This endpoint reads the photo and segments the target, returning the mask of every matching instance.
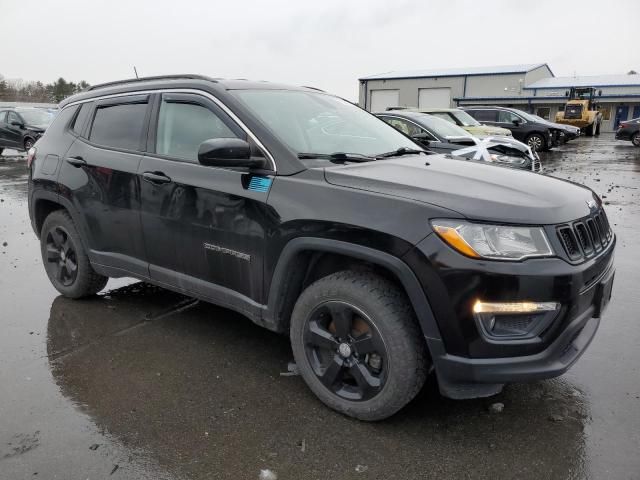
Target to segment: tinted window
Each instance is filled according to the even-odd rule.
[[[139,150],[140,148],[142,134],[147,105],[146,103],[137,103],[133,104],[123,104],[103,106],[99,106],[96,111],[89,139],[96,144],[117,148],[131,150]]]
[[[412,136],[424,132],[424,130],[411,123],[401,119],[389,117],[382,117],[384,121],[388,123],[395,128],[408,136]]]
[[[90,102],[82,104],[82,105],[71,126],[71,130],[80,135],[86,122],[93,104]]]
[[[504,111],[500,110],[499,112],[498,110],[498,122],[503,123],[511,123],[515,120],[516,121],[522,121],[521,117],[509,111]]]
[[[12,111],[8,112],[8,116],[7,123],[11,124],[13,122],[18,122],[22,123],[22,121],[20,117],[14,112],[10,112]]]
[[[480,122],[487,121],[492,122],[496,122],[496,111],[488,110],[468,110],[467,112],[473,117]]]
[[[189,103],[182,101],[172,101],[164,98],[160,108],[156,138],[156,153],[187,160],[197,162],[197,154],[200,144],[206,140],[217,138],[237,138],[233,131],[212,111],[204,106],[196,103]]]

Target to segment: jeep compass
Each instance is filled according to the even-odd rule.
[[[240,312],[258,325],[289,336],[301,377],[322,402],[340,412],[364,420],[380,420],[397,412],[417,394],[429,374],[435,375],[442,395],[458,399],[488,396],[499,392],[505,383],[560,376],[581,356],[593,338],[610,297],[614,274],[613,254],[616,241],[598,196],[583,186],[529,172],[430,154],[385,122],[346,101],[316,89],[241,80],[220,80],[192,74],[122,81],[96,86],[63,101],[57,118],[29,152],[29,211],[34,231],[39,238],[44,269],[54,287],[66,297],[81,298],[103,290],[109,277],[132,277]]]

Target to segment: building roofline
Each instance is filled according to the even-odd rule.
[[[471,72],[469,73],[460,72],[455,74],[451,73],[424,75],[420,75],[418,70],[415,75],[400,75],[384,77],[385,73],[377,74],[358,78],[358,81],[385,80],[413,79],[426,78],[442,78],[461,77],[480,76],[503,75],[510,75],[520,73],[528,73],[541,67],[546,67],[554,78],[555,76],[547,63],[540,63],[538,64],[530,64],[528,69],[515,69],[510,71],[494,72],[489,71],[478,73]],[[397,72],[392,71],[387,73],[391,75]],[[474,67],[477,68],[484,68],[482,67]]]

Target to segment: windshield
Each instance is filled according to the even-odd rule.
[[[283,90],[237,90],[232,93],[242,102],[282,141],[297,154],[310,153],[329,155],[336,153],[358,154],[372,156],[396,150],[400,148],[414,149],[421,148],[415,143],[386,123],[349,102],[327,94],[303,91]]]
[[[469,114],[463,111],[459,110],[460,111],[455,111],[451,112],[456,118],[463,126],[480,126],[481,124]]]
[[[473,136],[460,127],[449,122],[428,114],[424,114],[417,118],[418,122],[424,125],[429,130],[441,137],[447,138],[448,137],[469,137]]]
[[[54,118],[54,114],[45,110],[32,109],[28,110],[17,110],[24,119],[27,125],[37,126],[42,127],[48,127]]]

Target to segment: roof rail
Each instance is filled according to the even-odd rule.
[[[168,75],[154,76],[135,78],[116,81],[99,84],[88,87],[85,91],[90,91],[98,89],[117,85],[140,82],[158,80],[166,80],[189,79],[205,80],[207,81],[216,82],[216,80],[208,76],[192,74],[178,74],[176,75]]]

